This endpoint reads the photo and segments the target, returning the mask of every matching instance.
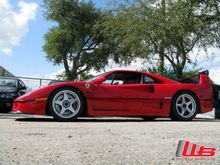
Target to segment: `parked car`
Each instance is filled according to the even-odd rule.
[[[26,87],[24,83],[24,82],[19,79],[15,78],[7,78],[1,77],[0,80],[0,113],[7,113],[11,111],[12,110],[13,102],[16,98],[24,94],[25,94]]]
[[[216,118],[220,119],[220,85],[214,84],[213,85],[213,90],[214,96],[214,100],[215,114],[215,118]]]
[[[203,72],[194,77],[198,77],[198,81],[179,82],[154,74],[144,72],[121,70],[117,70],[108,72],[83,82],[63,82],[47,86],[31,92],[15,100],[12,110],[20,112],[39,115],[52,115],[56,120],[63,121],[71,121],[75,120],[80,116],[132,116],[141,117],[145,120],[152,120],[158,117],[169,117],[174,120],[188,121],[193,119],[198,113],[205,113],[213,110],[213,96],[212,85],[207,72]]]

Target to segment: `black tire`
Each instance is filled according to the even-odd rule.
[[[62,87],[53,92],[51,96],[50,97],[48,104],[49,112],[54,118],[56,120],[64,122],[68,122],[76,120],[82,113],[84,109],[85,105],[85,102],[82,95],[78,90],[68,87]],[[57,102],[61,102],[62,105],[54,103],[60,98],[58,97],[63,97],[63,98],[64,99]],[[67,97],[66,101],[65,103],[64,94],[61,96],[63,91],[63,93],[67,92],[68,90]],[[77,108],[76,112],[73,113],[73,112],[69,110],[72,106],[72,110],[74,110],[73,106],[74,107],[78,107]],[[72,97],[72,99],[75,98],[76,102],[72,103],[70,102],[71,98],[70,100],[68,97]],[[65,116],[66,111],[74,114],[67,116]],[[61,112],[63,108],[66,109],[62,116],[61,113]],[[66,104],[70,104],[69,105],[69,108],[68,107]],[[60,112],[57,111],[61,108]],[[66,102],[70,101],[68,102],[70,103],[66,103]],[[77,104],[79,105],[74,105]],[[60,93],[60,96],[59,95]],[[68,95],[69,93],[69,96]]]
[[[199,111],[199,104],[197,99],[193,93],[186,91],[181,91],[183,92],[179,92],[173,99],[171,109],[170,118],[175,121],[190,121],[195,118],[195,117]],[[185,99],[181,99],[184,97],[185,97]],[[193,102],[190,104],[188,103]],[[186,101],[183,101],[184,100]]]
[[[146,116],[141,118],[145,121],[153,121],[157,118],[156,117],[150,116]]]

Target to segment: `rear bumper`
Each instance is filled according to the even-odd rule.
[[[214,106],[213,100],[200,100],[200,113],[204,113],[209,112],[213,110]]]

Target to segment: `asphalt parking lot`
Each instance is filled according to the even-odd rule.
[[[24,115],[6,114],[0,114],[0,164],[4,165],[7,164],[58,164],[81,164],[90,165],[94,164],[98,165],[109,164],[161,164],[220,164],[220,121],[212,119],[196,119],[191,122],[174,122],[167,119],[160,119],[150,122],[144,121],[138,118],[81,118],[76,122],[64,123],[55,121],[51,118],[47,117],[40,117]],[[211,159],[206,158],[201,160],[192,159],[184,160],[185,159],[178,160],[175,155],[179,140],[185,140],[209,147],[213,147],[217,148],[216,156]]]

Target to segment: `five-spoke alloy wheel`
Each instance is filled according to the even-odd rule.
[[[192,93],[187,91],[185,91],[178,93],[174,98],[172,103],[171,116],[170,114],[171,119],[176,120],[186,121],[191,120],[195,117],[198,112],[199,106],[198,107],[198,102],[196,98]]]
[[[76,90],[71,88],[66,87],[56,90],[51,96],[49,102],[49,108],[50,112],[55,119],[61,121],[72,121],[76,119],[77,119],[82,112],[84,107],[84,101],[80,93]]]

